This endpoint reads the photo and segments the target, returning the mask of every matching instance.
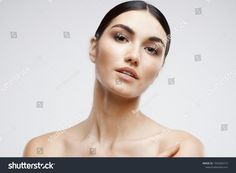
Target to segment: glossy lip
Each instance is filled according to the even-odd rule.
[[[129,77],[132,77],[137,80],[139,79],[139,77],[135,70],[131,68],[127,67],[121,67],[123,68],[119,68],[114,71],[116,71],[120,73],[126,74],[123,72],[125,71],[129,73],[133,75]]]

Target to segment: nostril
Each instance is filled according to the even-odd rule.
[[[132,59],[130,58],[125,60],[127,61],[125,62],[132,62]]]
[[[139,65],[139,58],[137,57],[130,57],[132,56],[125,58],[125,62],[132,64],[130,65],[135,65],[135,66]]]

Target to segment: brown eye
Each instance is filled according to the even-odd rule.
[[[126,38],[127,37],[120,33],[117,33],[114,37],[115,40],[119,42],[124,43],[128,42],[128,39]]]
[[[147,47],[143,49],[147,50],[145,51],[148,53],[152,55],[158,55],[158,50],[155,48],[151,47]]]

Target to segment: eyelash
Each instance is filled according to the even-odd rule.
[[[127,37],[121,33],[119,33],[119,32],[115,34],[114,39],[119,42],[124,43],[129,41]]]
[[[149,47],[145,47],[147,48],[143,48],[150,53],[148,54],[154,55],[158,55],[158,53],[159,53],[157,48]]]
[[[126,43],[129,42],[128,38],[123,34],[119,32],[117,33],[116,33],[114,37],[115,41],[122,43]],[[155,48],[151,47],[147,47],[143,48],[147,51],[148,54],[155,56],[157,56],[159,52],[157,48],[156,49],[156,45]]]

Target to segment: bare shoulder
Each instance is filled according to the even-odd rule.
[[[202,143],[198,138],[191,134],[185,131],[174,129],[172,129],[162,125],[151,119],[147,116],[145,116],[147,121],[146,126],[144,126],[144,128],[149,130],[143,130],[145,131],[149,131],[148,133],[154,132],[155,141],[157,145],[159,153],[165,152],[166,153],[171,153],[171,156],[176,157],[203,157],[204,155],[204,147]],[[173,151],[172,153],[172,149],[174,149]]]
[[[56,156],[60,154],[59,151],[62,151],[63,147],[63,143],[59,136],[62,131],[56,131],[58,132],[53,132],[49,133],[39,136],[33,138],[25,145],[23,156],[26,157],[39,157],[52,156]]]
[[[82,122],[78,124],[69,128],[49,133],[35,137],[28,142],[25,147],[23,154],[24,157],[47,157],[47,156],[51,157],[55,157],[64,156],[68,155],[68,148],[75,145],[78,146],[78,142],[80,142],[82,137],[80,132],[83,130],[83,122]]]
[[[171,130],[170,137],[171,135],[172,139],[175,139],[176,143],[180,144],[179,145],[179,149],[178,152],[173,156],[176,157],[203,157],[204,155],[204,147],[202,143],[198,138],[187,132],[180,130]]]

